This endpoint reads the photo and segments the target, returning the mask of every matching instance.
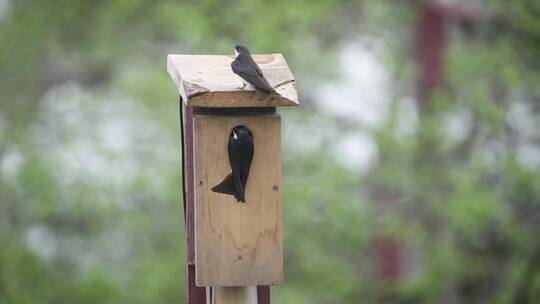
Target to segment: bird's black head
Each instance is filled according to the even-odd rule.
[[[240,54],[250,54],[250,52],[248,48],[244,46],[240,45],[236,45],[235,48],[236,52],[238,52]]]
[[[230,137],[234,138],[235,140],[242,141],[251,141],[253,137],[253,136],[252,132],[246,127],[242,125],[233,128],[231,132]]]

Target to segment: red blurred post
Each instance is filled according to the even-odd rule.
[[[430,96],[433,90],[442,83],[444,73],[443,69],[445,46],[446,48],[446,30],[447,18],[451,19],[464,17],[467,18],[472,17],[472,14],[466,14],[467,11],[458,6],[452,6],[439,4],[428,1],[421,7],[418,18],[416,31],[415,44],[419,72],[417,83],[417,94],[418,104],[421,112],[426,111],[429,107]],[[386,282],[392,282],[402,276],[405,270],[405,260],[403,247],[398,240],[391,238],[381,238],[376,241],[375,249],[379,259],[377,267],[381,279]]]
[[[428,105],[430,97],[430,93],[444,81],[444,70],[445,50],[447,42],[447,27],[457,22],[471,22],[480,17],[480,13],[474,10],[458,4],[441,4],[428,1],[422,6],[417,25],[416,34],[416,48],[417,60],[419,67],[417,90],[418,99],[422,107]]]
[[[398,278],[403,272],[403,267],[404,263],[403,259],[403,255],[401,251],[401,244],[399,244],[397,240],[390,238],[384,238],[376,241],[376,250],[378,254],[379,258],[377,265],[381,279],[385,282],[390,282]]]
[[[418,100],[422,111],[428,106],[431,91],[442,82],[443,74],[443,69],[444,51],[446,44],[445,11],[445,7],[429,2],[422,7],[417,25],[416,37],[417,59],[419,67],[417,90]]]

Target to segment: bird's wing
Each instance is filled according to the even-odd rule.
[[[267,88],[269,92],[273,92],[274,90],[267,80],[264,76],[260,68],[257,64],[255,64],[256,70],[256,72],[259,77],[264,83],[265,88]]]
[[[245,201],[244,194],[244,187],[242,186],[241,179],[242,166],[243,166],[242,154],[241,148],[237,141],[232,138],[229,139],[228,148],[229,162],[231,167],[231,171],[232,179],[236,191],[235,196],[238,200],[243,202]]]
[[[247,157],[246,158],[242,163],[241,182],[244,189],[246,189],[247,181],[249,175],[250,169],[251,164],[254,152],[254,146],[253,142],[248,142],[246,148],[246,153]]]
[[[243,64],[237,61],[233,61],[231,65],[233,72],[237,74],[254,86],[257,89],[267,91],[272,93],[273,89],[265,78],[262,72],[256,63],[250,64]]]

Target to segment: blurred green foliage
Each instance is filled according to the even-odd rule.
[[[494,1],[483,6],[481,16],[470,26],[452,26],[446,56],[446,82],[432,95],[430,111],[421,111],[416,104],[413,119],[405,119],[403,103],[414,95],[415,65],[410,50],[422,1],[292,1],[212,0],[190,1],[13,1],[0,7],[0,303],[183,303],[185,298],[184,265],[185,255],[180,186],[180,150],[177,93],[165,70],[166,53],[232,53],[232,45],[243,42],[257,52],[284,52],[301,87],[302,108],[284,111],[284,212],[286,284],[272,289],[274,303],[533,303],[540,295],[540,122],[539,7],[532,1]],[[322,110],[314,101],[318,86],[340,76],[338,55],[342,47],[360,37],[384,45],[379,56],[391,78],[388,87],[388,110],[381,124],[367,129]],[[339,162],[339,139],[350,132],[367,132],[377,145],[377,155],[367,171],[357,170]],[[380,238],[392,238],[401,244],[406,270],[397,281],[381,280],[376,243]],[[404,134],[404,124],[414,131]]]

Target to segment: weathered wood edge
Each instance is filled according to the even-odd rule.
[[[286,98],[282,95],[272,97],[265,101],[259,101],[253,88],[246,87],[236,88],[233,90],[217,90],[213,91],[209,89],[191,82],[185,81],[182,78],[180,72],[174,63],[172,57],[184,55],[185,54],[167,54],[167,70],[183,100],[185,105],[197,107],[267,107],[290,106],[299,106],[298,95],[296,88],[296,81],[290,72],[291,79],[286,79],[282,82],[275,84],[274,87],[279,94],[280,88],[293,92],[293,99]],[[259,54],[262,56],[280,56],[283,60],[283,62],[289,71],[288,64],[280,53],[274,54]],[[218,56],[227,56],[225,55],[215,55]]]
[[[205,290],[205,288],[196,286],[196,272],[194,258],[195,255],[194,250],[195,246],[194,241],[194,189],[193,178],[194,174],[193,153],[193,117],[192,108],[187,106],[180,102],[180,121],[181,125],[183,150],[182,149],[183,167],[183,180],[184,214],[186,229],[186,249],[187,253],[186,260],[186,295],[188,304],[206,304],[207,300]]]

